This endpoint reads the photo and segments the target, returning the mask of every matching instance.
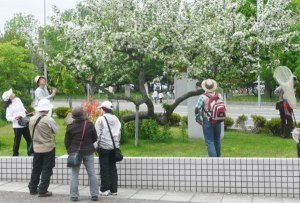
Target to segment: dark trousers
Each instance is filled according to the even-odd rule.
[[[14,135],[15,135],[14,139],[13,152],[13,156],[19,156],[19,148],[21,140],[22,134],[25,139],[27,143],[27,149],[30,145],[32,141],[30,134],[30,131],[28,127],[24,127],[26,128],[13,128],[14,130]],[[28,151],[28,150],[25,151],[29,152]],[[29,153],[28,155],[30,155]]]
[[[300,143],[298,143],[297,146],[298,158],[300,158]]]
[[[292,116],[286,115],[284,110],[283,101],[279,103],[279,109],[278,109],[280,114],[281,124],[281,136],[285,138],[287,138],[291,137],[291,132],[293,129],[293,121]]]
[[[114,151],[112,150],[108,150],[102,149],[100,148],[99,158],[100,166],[100,172],[101,184],[100,191],[103,192],[110,190],[110,192],[115,193],[117,192],[118,182],[118,177],[117,172],[116,163],[114,159]]]
[[[53,173],[53,169],[55,165],[55,147],[52,151],[44,153],[34,153],[33,162],[33,167],[31,175],[31,181],[30,181],[28,186],[30,191],[36,191],[38,187],[39,189],[39,193],[42,194],[47,192],[50,182],[50,177],[51,177]]]

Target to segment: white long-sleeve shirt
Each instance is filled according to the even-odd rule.
[[[24,127],[19,125],[17,119],[16,121],[15,117],[20,116],[25,117],[26,115],[26,110],[22,102],[19,98],[15,98],[12,100],[12,104],[9,105],[6,110],[6,117],[7,121],[13,122],[12,123],[13,128],[24,128]]]
[[[97,143],[99,143],[100,148],[106,149],[109,150],[114,149],[111,137],[107,123],[104,117],[102,116],[98,118],[95,124],[95,127],[97,132],[98,138]],[[107,113],[104,114],[104,115],[107,119],[111,129],[115,144],[116,148],[119,148],[119,144],[121,136],[121,124],[118,118],[114,115]]]
[[[49,99],[53,97],[54,96],[50,95],[48,90],[46,86],[44,88],[38,87],[35,91],[35,106],[37,106],[39,100],[44,99]]]

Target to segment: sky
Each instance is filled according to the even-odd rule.
[[[44,1],[45,1],[46,9],[46,14],[48,17],[46,23],[48,24],[50,23],[49,16],[53,15],[52,8],[53,5],[57,5],[60,10],[65,10],[70,8],[74,8],[77,2],[81,1],[80,0],[0,0],[0,33],[4,28],[5,22],[13,18],[15,13],[20,13],[30,14],[34,15],[37,20],[42,24],[44,23]]]

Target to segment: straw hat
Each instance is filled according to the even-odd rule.
[[[201,83],[201,85],[202,89],[206,91],[204,92],[214,92],[217,88],[217,82],[215,80],[211,79],[207,79],[205,80]]]

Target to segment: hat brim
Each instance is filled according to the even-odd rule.
[[[201,84],[202,89],[206,92],[214,92],[217,88],[217,84],[215,80],[212,80],[213,84],[213,88],[210,89],[206,88],[205,83],[207,80],[204,80]]]
[[[53,107],[53,106],[51,103],[47,108],[45,107],[36,107],[35,110],[38,111],[50,111]]]

